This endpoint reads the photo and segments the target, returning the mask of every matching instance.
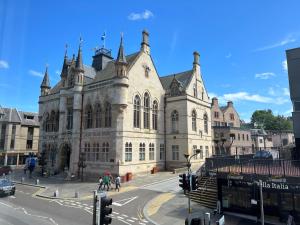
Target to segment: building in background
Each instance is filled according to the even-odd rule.
[[[296,49],[291,49],[286,51],[287,59],[288,70],[289,84],[290,92],[290,96],[293,106],[292,118],[293,120],[293,128],[295,137],[295,141],[296,149],[294,156],[295,159],[300,159],[300,48],[294,48]]]
[[[213,148],[213,155],[241,155],[254,153],[253,152],[251,134],[250,130],[248,129],[241,128],[240,118],[238,114],[233,105],[233,101],[228,101],[226,106],[219,106],[218,99],[214,97],[212,100],[212,108],[211,112],[212,124],[213,140],[214,144]]]
[[[211,137],[211,108],[210,101],[205,88],[200,68],[200,55],[195,51],[193,65],[190,70],[162,77],[159,76],[150,53],[149,36],[148,31],[143,31],[142,36],[141,48],[133,54],[126,55],[122,37],[116,60],[112,56],[111,51],[104,48],[96,49],[91,67],[83,64],[81,44],[77,56],[69,59],[66,52],[61,73],[61,80],[51,88],[47,69],[41,87],[41,93],[39,99],[39,116],[41,121],[40,144],[40,150],[45,152],[48,170],[55,172],[67,171],[76,175],[79,170],[78,165],[80,152],[84,154],[86,167],[84,172],[86,176],[98,176],[102,172],[109,169],[110,173],[123,175],[131,173],[138,173],[149,172],[155,168],[168,169],[182,167],[186,165],[184,154],[192,155],[198,149],[202,150],[200,155],[194,159],[194,165],[198,168],[211,153],[212,146]]]
[[[0,165],[13,165],[17,166],[25,164],[25,160],[27,156],[32,152],[35,156],[38,152],[39,126],[38,118],[38,114],[36,113],[18,111],[17,109],[7,108],[2,108],[0,105]]]

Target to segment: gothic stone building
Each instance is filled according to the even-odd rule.
[[[105,48],[97,49],[93,58],[92,66],[83,65],[81,44],[79,48],[78,55],[70,60],[66,52],[61,73],[61,80],[51,89],[47,68],[41,87],[41,94],[39,98],[39,115],[41,123],[40,142],[40,150],[46,152],[47,164],[48,169],[53,172],[65,170],[77,175],[80,152],[85,152],[86,167],[84,171],[87,176],[98,175],[107,169],[114,174],[138,173],[149,172],[155,167],[161,169],[171,169],[185,166],[186,162],[184,153],[193,154],[196,149],[202,149],[200,155],[193,160],[193,165],[199,167],[211,153],[211,126],[210,119],[211,115],[209,99],[202,78],[199,61],[199,54],[195,51],[193,66],[191,70],[163,77],[159,77],[150,53],[149,36],[148,31],[143,31],[141,47],[138,52],[125,56],[122,37],[116,60],[111,56],[111,52]]]

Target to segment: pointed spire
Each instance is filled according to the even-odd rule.
[[[48,72],[48,65],[46,65],[46,69],[42,83],[40,87],[43,88],[50,88],[50,84]]]
[[[84,71],[83,67],[82,52],[81,48],[82,42],[83,41],[81,37],[80,38],[80,42],[78,52],[76,63],[76,64],[75,68],[79,70]]]
[[[63,65],[61,73],[61,77],[67,76],[68,65],[67,65],[68,63],[67,62],[68,58],[67,53],[67,49],[68,45],[66,43],[65,48],[65,53]]]
[[[127,63],[124,51],[123,40],[123,33],[121,33],[121,39],[119,48],[117,57],[116,62],[118,63],[122,63],[127,64]]]

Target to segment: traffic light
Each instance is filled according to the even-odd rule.
[[[191,190],[196,190],[198,187],[198,176],[194,174],[193,174],[191,178],[192,179],[191,182],[192,187]]]
[[[112,218],[108,216],[112,213],[112,208],[108,207],[108,206],[112,205],[112,198],[102,197],[101,198],[100,218],[100,225],[106,225],[111,224],[112,220]]]
[[[179,185],[184,191],[187,190],[187,179],[186,174],[180,174],[179,177],[180,177],[179,180]]]

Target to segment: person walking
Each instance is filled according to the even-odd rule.
[[[109,190],[109,188],[110,180],[108,175],[105,175],[103,179],[104,188],[104,190],[106,186],[107,190],[108,192]]]
[[[120,189],[121,185],[120,187],[121,179],[119,175],[117,175],[117,177],[115,179],[116,192],[118,190],[119,193]]]
[[[103,189],[103,181],[102,176],[100,176],[99,181],[99,185],[98,190],[102,191]]]
[[[295,225],[294,216],[293,218],[292,212],[290,212],[288,217],[287,224],[288,225]]]

